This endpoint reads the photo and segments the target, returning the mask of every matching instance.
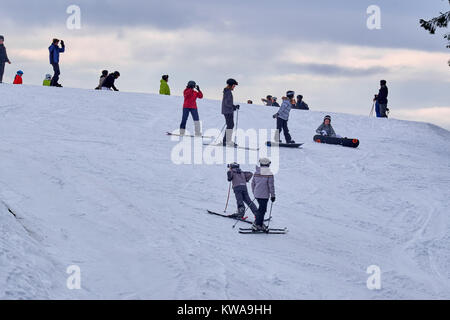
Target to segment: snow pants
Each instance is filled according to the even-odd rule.
[[[3,77],[4,72],[5,64],[3,61],[1,64],[0,62],[0,83],[2,83]]]
[[[259,226],[262,226],[264,221],[264,217],[267,210],[267,207],[269,199],[257,199],[259,207],[256,215],[255,224]]]
[[[255,216],[257,215],[258,210],[256,206],[251,200],[248,191],[246,187],[241,186],[233,189],[235,194],[236,200],[237,201],[238,213],[242,213],[242,215],[245,211],[245,207],[244,203],[247,204]]]
[[[52,63],[53,68],[54,72],[53,78],[52,78],[50,86],[56,86],[58,84],[60,73],[59,63]]]
[[[292,139],[290,133],[289,135],[289,130],[287,125],[288,121],[280,118],[281,117],[277,117],[277,126],[278,134],[276,134],[275,140],[277,143],[280,139],[280,135],[282,131],[283,131],[285,138],[285,139],[287,143],[291,141]],[[278,137],[278,141],[277,139]]]
[[[186,128],[186,124],[189,114],[191,114],[193,118],[194,121],[199,121],[199,117],[198,110],[193,108],[183,108],[183,112],[182,119],[180,126],[180,129],[184,129]]]
[[[232,134],[234,127],[234,113],[229,113],[231,114],[224,114],[225,119],[226,123],[226,130],[223,139],[223,143],[224,147],[227,143],[232,143]]]

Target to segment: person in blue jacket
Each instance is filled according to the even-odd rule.
[[[53,66],[54,74],[53,78],[52,78],[50,86],[61,87],[63,86],[58,83],[60,74],[59,59],[60,53],[66,52],[65,51],[65,45],[63,40],[61,40],[61,46],[60,48],[59,45],[60,40],[56,39],[52,39],[54,40],[49,48],[49,56],[50,64]]]

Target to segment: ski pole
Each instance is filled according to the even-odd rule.
[[[237,137],[237,133],[239,121],[239,109],[237,109],[237,116],[236,123],[235,136],[234,143],[236,143]]]
[[[375,100],[373,103],[369,117],[372,117],[373,115],[374,108],[375,104]]]
[[[270,212],[269,219],[267,227],[268,230],[269,228],[270,223],[271,219],[272,213],[273,202],[271,202]]]
[[[219,134],[213,142],[212,144],[216,144],[217,141],[220,137],[222,133],[226,126],[226,125],[225,123],[221,130]]]
[[[230,180],[228,194],[226,204],[224,211],[225,214],[228,206],[229,198],[230,198],[231,184],[232,183]]]

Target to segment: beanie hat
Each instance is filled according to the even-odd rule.
[[[324,121],[328,119],[328,121],[329,119],[331,123],[331,116],[327,115],[324,117]]]
[[[22,70],[18,70],[17,73],[19,75],[23,75],[23,71]]]
[[[2,35],[0,35],[0,40],[4,40],[4,36]]]
[[[168,75],[163,75],[162,78],[163,80],[167,81],[169,77]]]
[[[260,165],[265,167],[269,167],[271,163],[270,159],[266,158],[261,158],[259,161]]]
[[[196,82],[191,80],[191,81],[188,82],[187,87],[190,88],[194,88],[196,86]]]

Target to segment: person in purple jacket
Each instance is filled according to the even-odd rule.
[[[237,202],[238,212],[232,215],[230,215],[238,219],[244,218],[245,208],[244,203],[247,204],[255,216],[257,212],[257,208],[255,204],[251,200],[248,193],[247,187],[247,183],[249,182],[253,175],[251,172],[242,171],[238,163],[233,163],[228,165],[229,170],[227,173],[227,180],[231,182],[232,184],[236,199]]]
[[[267,231],[267,226],[263,225],[264,217],[266,212],[269,199],[273,202],[275,201],[275,191],[274,176],[270,169],[271,160],[267,158],[261,158],[259,161],[260,167],[257,166],[251,185],[253,193],[258,202],[259,206],[256,216],[255,222],[253,223],[252,228],[255,231]]]

